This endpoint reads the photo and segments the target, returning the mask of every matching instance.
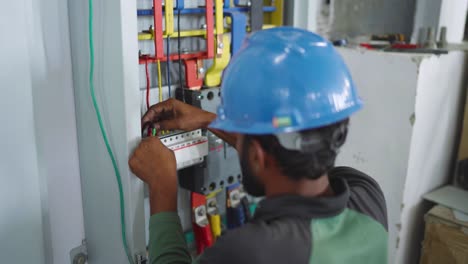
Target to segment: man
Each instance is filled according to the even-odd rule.
[[[362,107],[348,70],[341,58],[332,45],[321,37],[305,30],[284,27],[257,32],[247,38],[242,49],[231,61],[223,76],[222,99],[217,116],[173,99],[152,106],[142,119],[144,127],[150,125],[160,129],[172,129],[191,130],[206,127],[238,150],[243,174],[242,182],[246,191],[253,196],[266,196],[259,204],[252,221],[240,228],[227,232],[195,261],[204,263],[387,263],[387,222],[385,202],[382,192],[375,181],[363,173],[351,168],[334,166],[336,155],[346,139],[349,116]],[[173,152],[165,147],[156,136],[142,140],[129,162],[132,172],[149,185],[151,210],[149,255],[151,263],[192,263],[187,249],[177,212],[177,184],[176,163]]]

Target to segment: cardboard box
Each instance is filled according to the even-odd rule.
[[[467,97],[465,104],[464,114],[462,126],[462,130],[461,139],[458,151],[458,158],[459,162],[461,160],[468,159],[468,99]]]
[[[468,221],[461,221],[455,218],[453,210],[443,206],[437,205],[428,212],[425,217],[426,226],[425,231],[425,236],[422,247],[422,254],[420,264],[464,264],[468,263]]]

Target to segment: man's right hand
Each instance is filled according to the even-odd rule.
[[[184,103],[178,100],[172,98],[163,102],[153,105],[145,114],[142,119],[142,123],[143,129],[147,129],[149,127],[155,128],[158,130],[180,130],[189,131],[201,128],[205,128],[216,118],[215,114],[208,112]]]

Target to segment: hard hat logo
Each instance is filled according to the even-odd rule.
[[[292,121],[290,117],[274,117],[273,120],[273,125],[275,128],[291,126],[292,125]]]
[[[234,56],[223,74],[222,88],[222,102],[218,113],[222,113],[210,126],[216,129],[247,134],[271,134],[286,133],[317,128],[332,124],[345,119],[360,109],[362,105],[349,72],[343,60],[332,44],[320,36],[306,30],[289,27],[279,27],[253,33],[244,42],[243,48]]]

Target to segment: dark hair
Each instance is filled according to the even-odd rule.
[[[301,147],[301,151],[295,150],[290,150],[283,147],[279,142],[276,136],[272,135],[246,135],[245,139],[247,143],[250,140],[256,140],[266,152],[273,156],[277,161],[283,173],[292,179],[297,180],[304,178],[311,179],[316,179],[328,172],[334,166],[336,157],[339,149],[344,143],[346,139],[349,119],[348,119],[326,126],[309,130],[300,131],[302,138]]]

